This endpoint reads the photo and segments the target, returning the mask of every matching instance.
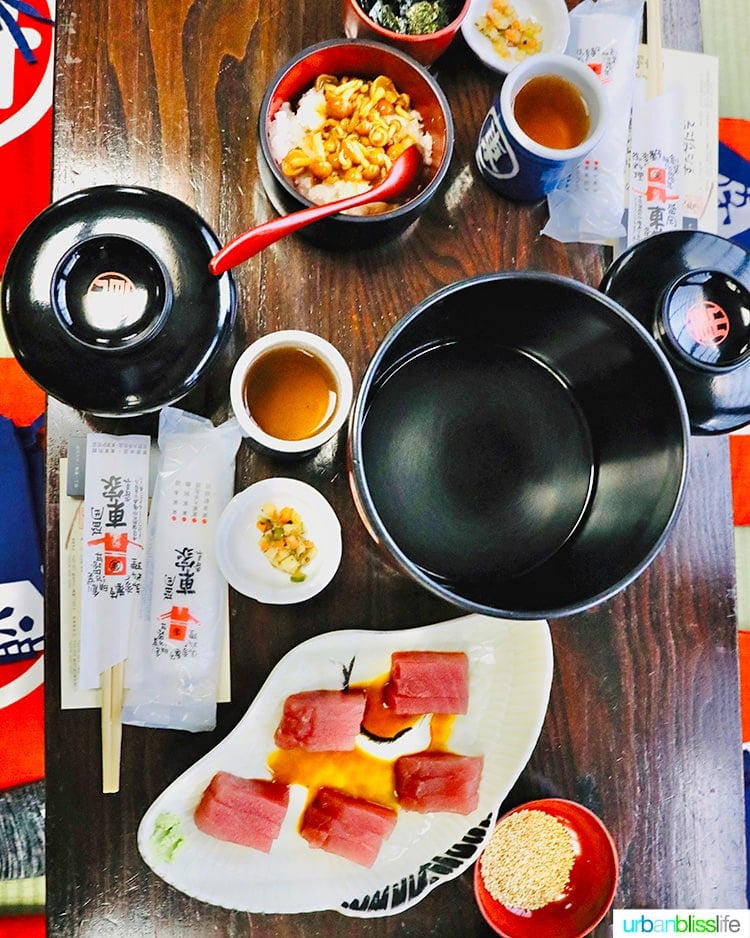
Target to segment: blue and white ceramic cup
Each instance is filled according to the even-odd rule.
[[[542,198],[564,180],[598,143],[605,132],[608,119],[608,102],[599,79],[589,67],[573,57],[565,54],[539,53],[524,60],[512,69],[505,78],[498,94],[482,125],[475,156],[478,167],[486,181],[501,194],[513,200],[528,201]],[[521,129],[514,115],[514,102],[519,90],[533,78],[546,75],[560,76],[576,86],[584,99],[589,115],[588,135],[579,145],[566,149],[558,149],[540,144]]]

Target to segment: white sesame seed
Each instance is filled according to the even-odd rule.
[[[567,829],[560,821],[543,811],[525,809],[508,816],[497,825],[480,859],[480,872],[486,888],[494,899],[507,907],[529,911],[538,909],[560,898],[568,882],[575,859],[572,839]]]

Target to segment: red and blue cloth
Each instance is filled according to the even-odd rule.
[[[44,469],[43,464],[44,425],[44,395],[21,371],[14,359],[0,359],[0,537],[0,792],[8,792],[44,779],[43,601],[42,590]],[[0,918],[0,938],[43,938],[46,930],[44,916],[29,910],[29,914]],[[39,869],[39,858],[20,858],[19,863],[29,876],[44,875],[44,869]]]
[[[45,396],[11,357],[3,357],[0,350],[0,794],[14,793],[29,785],[35,792],[44,778],[43,604],[42,591]],[[51,201],[53,32],[54,0],[0,0],[0,177],[5,181],[0,214],[0,278],[12,246],[24,228]],[[46,931],[44,914],[16,914],[6,917],[0,911],[0,938],[43,938]],[[29,866],[31,876],[43,875],[38,855]]]

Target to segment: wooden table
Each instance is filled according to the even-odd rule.
[[[745,868],[728,444],[724,438],[695,438],[687,500],[678,525],[655,564],[619,596],[587,613],[551,623],[556,661],[551,700],[541,739],[509,801],[549,792],[580,801],[598,812],[610,827],[622,857],[616,907],[744,908]],[[333,504],[347,532],[342,567],[330,588],[303,607],[268,607],[231,595],[233,701],[220,707],[218,729],[211,735],[124,728],[121,793],[101,794],[99,714],[94,711],[61,711],[59,673],[58,466],[70,436],[90,428],[115,432],[154,432],[154,417],[117,422],[88,419],[51,399],[48,412],[47,677],[47,864],[49,936],[286,936],[491,934],[474,907],[470,873],[432,892],[415,908],[395,918],[353,921],[332,912],[294,916],[249,916],[203,904],[173,890],[152,874],[139,857],[134,836],[140,817],[159,792],[236,725],[273,665],[295,644],[323,630],[355,627],[398,628],[435,622],[459,613],[388,568],[356,517],[346,477],[343,443],[282,470],[317,486]],[[259,181],[255,157],[257,111],[265,85],[277,68],[303,46],[343,33],[337,0],[282,3],[277,0],[152,0],[148,3],[58,0],[54,180],[55,198],[93,184],[128,183],[159,187],[195,206],[224,239],[274,215]],[[477,131],[499,83],[473,59],[460,38],[434,69],[453,107],[457,146],[446,186],[416,227],[394,245],[335,256],[294,236],[236,270],[241,315],[236,334],[210,380],[181,405],[224,420],[230,367],[249,340],[270,330],[300,326],[320,333],[342,349],[358,381],[379,340],[406,310],[443,284],[474,274],[511,268],[554,271],[596,286],[609,259],[598,247],[561,244],[540,235],[546,208],[514,206],[493,194],[477,175],[473,155]],[[666,46],[700,49],[699,0],[664,0],[663,31]],[[243,445],[238,458],[238,486],[280,472],[280,465]],[[595,934],[607,935],[607,918]]]

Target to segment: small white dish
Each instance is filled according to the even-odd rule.
[[[542,46],[540,50],[546,53],[563,53],[566,47],[570,31],[569,13],[564,0],[510,0],[519,21],[532,20],[542,25]],[[479,31],[477,23],[490,6],[492,0],[473,0],[461,27],[464,38],[475,55],[488,67],[494,71],[505,75],[521,61],[513,57],[504,58],[494,49],[490,40]]]
[[[342,556],[342,541],[339,521],[328,501],[313,487],[296,479],[273,477],[254,483],[234,496],[222,513],[217,526],[216,545],[217,562],[228,583],[237,591],[260,602],[279,605],[297,603],[312,598],[328,585],[337,571]],[[270,501],[280,509],[288,505],[298,511],[305,526],[307,536],[316,546],[317,552],[305,568],[306,578],[301,582],[292,582],[288,574],[272,566],[259,547],[261,535],[256,525],[262,505]]]

